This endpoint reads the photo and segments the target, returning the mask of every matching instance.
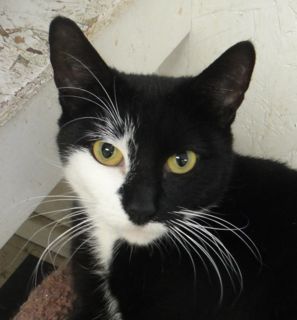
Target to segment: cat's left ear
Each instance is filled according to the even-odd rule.
[[[238,43],[230,48],[224,53],[199,75],[194,80],[192,87],[206,102],[208,110],[219,122],[220,126],[227,127],[232,123],[235,117],[237,110],[244,98],[245,92],[248,88],[255,62],[255,51],[251,42],[247,41]]]
[[[84,87],[84,90],[97,81],[96,77],[98,78],[104,87],[109,87],[113,80],[113,75],[110,68],[105,63],[77,25],[71,20],[65,17],[57,16],[51,23],[49,33],[50,57],[54,73],[54,79],[58,88],[73,87]]]

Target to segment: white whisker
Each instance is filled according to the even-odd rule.
[[[194,248],[196,247],[201,251],[202,251],[211,263],[218,277],[220,285],[220,303],[222,302],[223,296],[223,281],[218,267],[214,260],[209,253],[203,246],[196,241],[180,228],[177,226],[173,227],[176,229],[178,229],[178,233],[179,232],[191,242],[191,245],[189,242],[189,244],[194,251],[198,256],[204,265],[204,266],[208,272],[208,270],[207,266],[204,260],[197,250]]]
[[[113,102],[110,97],[107,91],[101,82],[96,76],[90,69],[87,65],[86,65],[80,60],[72,55],[68,53],[66,53],[66,54],[79,63],[90,73],[100,86],[106,95],[109,100],[112,106],[113,104]]]
[[[96,75],[92,72],[89,67],[82,62],[82,61],[75,57],[70,54],[66,54],[76,61],[82,65],[93,77],[99,85],[105,94],[110,103],[111,108],[109,113],[112,117],[112,118],[120,120],[120,124],[122,124],[122,120],[119,114],[118,108],[115,106],[111,98],[106,89]]]
[[[191,248],[192,246],[180,233],[178,229],[174,226],[169,226],[170,230],[172,231],[172,235],[181,245],[184,249],[188,255],[190,259],[193,269],[194,283],[196,283],[196,278],[197,276],[195,263],[193,258],[191,254],[189,249],[187,247],[183,242],[184,240],[187,244],[188,246],[189,244]]]
[[[69,238],[65,240],[67,241],[64,241],[56,252],[53,262],[54,266],[57,257],[62,249],[66,244],[70,242],[76,237],[82,234],[87,233],[95,228],[94,227],[92,224],[85,226],[84,225],[82,226],[76,230],[72,231],[70,235],[69,233],[67,236]],[[67,260],[69,262],[76,252],[78,252],[81,247],[85,244],[91,240],[91,238],[89,237],[79,245],[78,248],[75,249],[71,255]]]
[[[242,275],[239,267],[235,259],[219,239],[210,233],[208,233],[209,237],[205,237],[203,228],[199,228],[200,234],[198,234],[197,229],[193,229],[189,226],[183,222],[184,223],[180,223],[176,221],[175,222],[178,226],[183,228],[197,238],[207,246],[215,255],[220,261],[224,267],[231,281],[234,291],[236,287],[230,271],[232,271],[237,277],[240,284],[240,291],[242,291],[243,282],[242,281]],[[200,244],[199,248],[206,256],[210,261],[215,269],[216,272],[220,279],[222,278],[218,273],[218,268],[213,259],[210,260],[210,254],[206,248],[202,248]],[[220,281],[220,284],[223,285],[222,281]],[[218,252],[215,250],[218,249]],[[213,247],[212,242],[214,245]]]
[[[58,243],[59,243],[60,239],[65,237],[67,235],[75,230],[76,230],[81,226],[89,222],[85,219],[81,219],[84,221],[78,223],[78,224],[70,228],[64,232],[51,242],[45,249],[39,259],[35,268],[34,272],[36,276],[35,279],[35,286],[36,284],[37,278],[37,274],[38,270],[42,264],[44,259],[46,255],[49,251],[53,247]]]
[[[219,231],[221,232],[226,231],[230,232],[240,240],[248,249],[257,260],[261,262],[262,258],[259,250],[256,245],[243,230],[249,225],[240,228],[226,220],[207,209],[202,209],[198,211],[195,211],[182,208],[181,210],[173,212],[176,215],[183,218],[178,218],[171,221],[171,223],[174,227],[176,232],[178,227],[178,232],[194,246],[206,256],[211,263],[219,279],[221,290],[220,302],[222,302],[223,296],[223,281],[218,266],[210,254],[211,251],[224,267],[224,268],[228,275],[235,291],[236,287],[233,275],[235,275],[239,285],[239,295],[243,289],[243,278],[241,270],[236,260],[220,239],[212,233]],[[195,237],[199,242],[195,241],[189,234]]]
[[[216,224],[217,225],[221,227],[222,228],[217,228],[213,227],[213,230],[228,231],[229,231],[243,242],[250,251],[259,262],[262,263],[262,259],[261,254],[255,243],[252,240],[242,229],[227,221],[226,220],[216,216],[215,214],[208,214],[202,211],[180,210],[182,211],[176,211],[175,213],[183,215],[187,217],[190,217],[198,219],[203,221],[203,219]],[[210,229],[209,227],[205,227],[205,229]]]
[[[65,123],[60,127],[60,130],[73,123],[78,121],[85,120],[94,120],[98,121],[98,118],[91,116],[91,117],[89,116],[87,117],[82,117],[76,118]],[[91,99],[90,101],[92,101]]]

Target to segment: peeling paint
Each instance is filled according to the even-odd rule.
[[[0,24],[0,35],[4,37],[9,37],[9,33],[5,30],[4,30],[2,26]]]
[[[55,0],[49,2],[45,0],[15,0],[13,1],[6,1],[1,4],[0,47],[1,52],[0,59],[0,126],[4,125],[17,111],[23,107],[24,103],[38,91],[40,85],[49,80],[52,76],[49,66],[48,47],[48,29],[50,21],[57,15],[63,15],[75,20],[86,33],[91,36],[96,25],[102,28],[112,22],[121,8],[135,0],[74,0],[70,1],[64,0]]]
[[[14,41],[16,44],[22,43],[26,42],[25,41],[24,37],[19,36],[15,36]]]
[[[44,53],[41,51],[30,47],[26,49],[26,51],[36,54],[42,55]]]
[[[18,55],[17,59],[15,60],[9,69],[11,70],[15,67],[17,63],[19,63],[25,66],[26,68],[29,64],[29,60],[25,59],[22,55]]]

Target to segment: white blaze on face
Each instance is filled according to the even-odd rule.
[[[120,139],[108,139],[107,142],[112,144],[122,152],[124,159],[124,165],[117,167],[111,167],[103,165],[97,162],[89,150],[83,149],[74,150],[69,156],[65,168],[65,176],[68,181],[81,200],[82,204],[86,208],[89,219],[94,227],[90,235],[95,240],[94,249],[98,256],[100,262],[107,266],[110,260],[114,243],[119,239],[124,239],[132,244],[141,245],[146,245],[150,243],[165,234],[167,229],[163,224],[155,222],[148,223],[144,226],[138,226],[132,223],[123,208],[120,197],[119,190],[123,184],[130,169],[129,149],[128,144],[132,137],[125,135]]]

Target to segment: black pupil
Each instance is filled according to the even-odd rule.
[[[181,167],[184,167],[188,162],[188,157],[187,153],[180,153],[182,154],[177,154],[176,156],[176,160],[177,164]]]
[[[108,159],[109,158],[113,155],[115,149],[113,145],[106,143],[105,142],[102,146],[101,151],[102,149],[102,153],[104,157],[104,158]]]

